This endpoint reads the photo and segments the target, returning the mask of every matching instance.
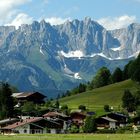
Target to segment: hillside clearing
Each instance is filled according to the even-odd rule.
[[[90,91],[84,92],[84,93],[71,96],[60,99],[61,106],[62,105],[67,104],[69,108],[74,109],[78,109],[78,106],[81,105],[85,105],[89,110],[93,110],[97,112],[99,112],[103,111],[103,106],[107,104],[110,106],[112,106],[117,109],[120,108],[122,103],[121,100],[123,94],[125,89],[129,89],[131,92],[135,92],[138,88],[138,85],[134,82],[130,80],[127,80],[125,81],[113,84],[99,88]]]

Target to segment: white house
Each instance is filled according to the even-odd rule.
[[[53,134],[55,129],[56,128],[56,130],[58,125],[59,127],[59,124],[52,121],[50,121],[46,119],[43,117],[30,117],[28,118],[27,118],[18,122],[14,123],[15,124],[9,125],[7,126],[2,128],[3,133],[12,133],[27,134],[41,134],[49,132],[47,130],[49,127],[50,129],[51,134],[52,132]],[[55,127],[55,128],[53,128],[50,126],[55,126]]]

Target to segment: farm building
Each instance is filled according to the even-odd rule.
[[[114,112],[110,112],[112,113],[109,113],[105,115],[98,117],[96,120],[97,125],[99,129],[104,129],[105,128],[112,129],[116,129],[118,127],[122,127],[126,126],[128,119],[129,118],[125,115],[120,113]]]
[[[59,126],[60,130],[59,133],[65,133],[67,130],[69,124],[68,124],[70,117],[69,117],[66,115],[62,113],[56,112],[49,112],[45,114],[42,116],[48,120],[50,120],[60,124],[60,128]],[[58,132],[53,132],[56,133]]]
[[[128,117],[126,115],[119,113],[116,112],[112,112],[108,114],[103,116],[104,118],[106,116],[117,121],[116,125],[119,127],[122,127],[126,125],[128,120]]]
[[[111,129],[116,129],[116,125],[117,121],[108,117],[100,117],[96,119],[97,127],[99,129],[108,129],[106,128]]]
[[[9,119],[0,120],[0,128],[1,128],[14,123],[20,120],[18,119],[20,118],[7,118]]]
[[[72,112],[71,115],[70,114],[73,124],[74,124],[78,126],[80,126],[84,124],[84,120],[86,117],[86,115],[84,113],[80,112]]]
[[[23,92],[19,93],[13,93],[12,96],[16,98],[18,101],[18,103],[23,103],[27,101],[30,101],[36,104],[39,104],[44,103],[44,98],[45,100],[46,96],[38,92]]]
[[[4,133],[8,133],[8,134],[12,133],[27,134],[40,134],[52,132],[58,132],[53,130],[58,130],[60,128],[60,124],[53,121],[48,120],[43,118],[44,117],[30,117],[23,120],[19,120],[21,121],[15,123],[2,128],[1,129],[2,132]]]

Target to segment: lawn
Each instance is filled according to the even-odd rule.
[[[22,135],[6,136],[0,135],[0,140],[140,140],[140,134],[58,134],[60,135],[56,134],[52,135],[53,134],[48,134],[44,135]]]

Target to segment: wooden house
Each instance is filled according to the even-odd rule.
[[[116,129],[116,125],[117,121],[108,117],[100,117],[96,119],[97,127],[99,129]]]
[[[32,103],[39,104],[44,103],[44,98],[45,100],[46,96],[38,92],[23,92],[19,93],[13,93],[12,96],[16,98],[18,101],[18,103],[23,103],[27,101],[34,102]]]
[[[49,112],[45,114],[44,113],[43,117],[46,118],[46,119],[57,123],[61,125],[60,126],[58,129],[52,130],[54,131],[50,133],[65,133],[67,131],[68,127],[69,124],[68,124],[70,117],[69,117],[66,115],[62,113],[56,112]]]
[[[116,125],[119,127],[123,127],[126,126],[128,119],[129,118],[125,115],[120,113],[114,112],[112,112],[108,114],[103,116],[104,118],[106,116],[117,121]]]
[[[125,115],[120,113],[114,112],[110,112],[112,113],[109,113],[99,117],[99,118],[96,119],[96,121],[98,129],[102,129],[106,128],[111,129],[116,129],[118,127],[122,127],[126,126],[128,119],[129,118]]]
[[[7,118],[9,119],[0,120],[0,128],[1,128],[14,123],[19,121],[19,118]]]
[[[80,112],[73,112],[70,114],[72,121],[72,123],[78,126],[78,127],[83,125],[84,124],[84,120],[86,117],[86,115],[84,113]]]
[[[49,112],[43,115],[43,117],[50,119],[51,118],[59,118],[64,120],[68,120],[69,117],[66,115],[65,114],[54,111],[55,112]]]
[[[50,132],[54,132],[53,131],[49,131],[47,130],[52,130],[56,129],[60,127],[60,124],[49,120],[45,119],[42,117],[30,117],[23,120],[19,120],[21,121],[15,123],[2,128],[1,127],[1,131],[5,134],[5,133],[7,134],[8,132],[8,134],[12,133],[27,134],[41,134]]]

